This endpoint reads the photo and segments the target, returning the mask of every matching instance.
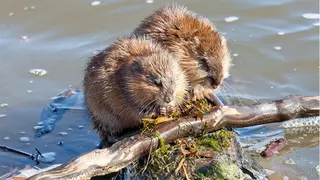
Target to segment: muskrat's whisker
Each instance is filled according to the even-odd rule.
[[[156,101],[154,100],[153,100],[148,103],[146,103],[141,106],[142,108],[142,110],[138,113],[140,114],[151,104]]]
[[[242,105],[243,105],[243,102],[235,95],[233,90],[228,86],[225,84],[220,85],[223,87],[220,90],[219,88],[220,95],[225,97],[226,99],[226,101],[227,105],[229,101],[227,100],[228,98],[235,99]],[[222,91],[223,93],[220,92]]]
[[[150,110],[148,111],[148,114],[154,112],[157,106],[155,103],[152,108],[150,108]],[[151,109],[152,109],[152,110]],[[151,111],[150,111],[151,110]]]

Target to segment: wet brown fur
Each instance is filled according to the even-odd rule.
[[[141,24],[134,30],[133,35],[143,36],[146,35],[160,43],[168,50],[176,55],[180,62],[181,67],[185,72],[193,90],[194,94],[193,100],[204,98],[209,93],[213,93],[213,90],[218,89],[224,78],[229,77],[229,68],[231,61],[226,41],[224,37],[219,34],[213,24],[209,20],[190,11],[189,11],[184,7],[176,5],[170,5],[162,8],[156,11],[151,15],[143,20]]]
[[[149,115],[151,111],[159,107],[168,105],[179,106],[182,102],[187,90],[187,82],[185,76],[181,70],[177,60],[168,52],[159,45],[149,40],[142,38],[130,37],[132,38],[123,38],[118,40],[103,51],[90,59],[85,70],[84,82],[83,82],[86,106],[92,118],[92,127],[98,131],[101,139],[107,136],[116,136],[124,130],[128,128],[137,127],[140,125],[140,119],[145,116]],[[164,97],[171,97],[172,102],[164,103]],[[161,85],[155,84],[154,78],[161,81]]]

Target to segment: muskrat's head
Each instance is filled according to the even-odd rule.
[[[190,36],[191,38],[185,41],[183,46],[187,49],[187,55],[185,60],[181,61],[181,65],[186,69],[190,68],[194,68],[197,70],[191,73],[191,80],[195,86],[197,84],[205,88],[218,89],[223,80],[229,76],[229,69],[231,60],[225,38],[219,34],[208,27],[208,29],[204,29],[197,32]],[[191,58],[195,60],[193,67],[190,67],[187,62],[190,61]]]
[[[125,94],[129,95],[128,98],[142,113],[149,114],[159,110],[159,108],[178,107],[184,100],[188,84],[185,76],[178,63],[177,59],[165,50],[152,44],[146,45],[145,52],[141,51],[136,57],[132,57],[132,61],[126,68],[126,74],[123,79]]]
[[[175,53],[179,59],[181,66],[191,82],[193,86],[200,85],[206,88],[211,88],[216,89],[229,74],[229,68],[231,61],[226,41],[224,37],[219,34],[211,22],[207,19],[187,10],[186,7],[175,5],[162,8],[156,11],[155,13],[143,20],[139,27],[135,29],[134,34],[146,34],[162,44],[171,52]]]

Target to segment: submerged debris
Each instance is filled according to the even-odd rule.
[[[283,138],[281,138],[277,140],[269,143],[264,151],[261,152],[261,156],[266,157],[271,157],[273,156],[275,152],[277,152],[282,149],[285,145],[286,144],[286,140]]]
[[[55,124],[60,120],[61,120],[64,115],[68,110],[72,109],[72,106],[76,104],[78,101],[83,100],[83,94],[79,92],[81,91],[79,89],[75,89],[71,88],[61,93],[56,97],[53,100],[49,105],[42,110],[40,122],[38,122],[38,126],[34,126],[35,133],[35,137],[40,137],[45,134],[49,133],[55,129]]]

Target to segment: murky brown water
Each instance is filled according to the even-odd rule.
[[[66,113],[63,119],[58,123],[55,131],[38,139],[33,139],[33,128],[39,120],[42,109],[50,102],[50,98],[68,87],[81,85],[83,70],[85,62],[97,50],[101,50],[118,37],[128,35],[138,24],[145,17],[162,5],[171,2],[156,0],[150,4],[142,0],[102,0],[100,5],[92,6],[89,0],[73,0],[63,1],[41,0],[16,1],[12,0],[1,0],[0,6],[0,103],[8,103],[8,108],[0,108],[0,115],[5,113],[6,117],[0,118],[0,143],[9,146],[32,152],[35,147],[44,152],[53,151],[57,153],[56,163],[62,163],[84,152],[92,150],[98,142],[95,132],[89,132],[89,123],[82,111],[73,111]],[[226,33],[235,65],[231,71],[231,79],[233,83],[228,85],[234,90],[226,90],[221,93],[229,93],[253,99],[277,99],[291,94],[310,95],[319,95],[319,3],[317,0],[277,0],[261,1],[247,0],[239,1],[181,0],[177,3],[186,5],[189,9],[206,16],[215,23],[220,31]],[[272,179],[281,179],[281,176],[287,176],[291,179],[297,179],[301,176],[311,179],[319,178],[315,169],[319,162],[319,141],[317,137],[318,133],[311,135],[307,134],[302,141],[316,141],[315,145],[311,146],[296,145],[293,150],[271,159],[259,161],[267,168],[279,172]],[[8,153],[0,152],[0,174],[8,170],[7,167],[23,166],[34,162],[24,157],[15,156]],[[48,71],[47,75],[40,77],[30,74],[29,69],[40,68]],[[307,19],[302,16],[307,13],[317,13],[318,17],[314,19]],[[279,130],[277,125],[268,127],[269,134],[275,133]],[[282,162],[290,158],[296,161],[297,165],[287,165]],[[236,16],[240,19],[233,22],[226,22],[225,17]],[[26,144],[18,139],[23,136],[31,137],[30,141]],[[67,136],[58,135],[60,131],[68,132]],[[58,141],[63,141],[65,146],[57,146]],[[84,125],[84,129],[79,129],[77,125]]]

